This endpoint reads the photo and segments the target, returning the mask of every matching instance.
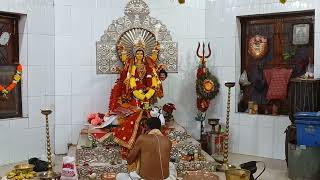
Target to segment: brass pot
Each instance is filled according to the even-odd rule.
[[[229,170],[225,171],[226,180],[249,180],[250,178],[250,171],[242,169],[231,169],[233,170]]]

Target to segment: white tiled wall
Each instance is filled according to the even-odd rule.
[[[26,1],[18,0],[0,0],[0,11],[17,13],[22,15],[19,24],[19,43],[20,61],[23,66],[22,90],[23,118],[8,119],[0,120],[0,165],[28,160],[28,158],[45,156],[45,123],[44,118],[40,112],[40,108],[54,108],[54,19],[53,0],[41,0],[43,1],[33,0]],[[54,114],[50,116],[50,125],[53,138],[54,136]]]
[[[315,49],[315,71],[316,77],[320,78],[320,43],[319,39],[320,29],[320,2],[317,0],[288,0],[285,5],[280,4],[278,0],[231,0],[227,1],[221,0],[206,0],[206,39],[216,46],[214,50],[216,53],[209,61],[213,61],[211,68],[217,70],[218,77],[221,83],[228,81],[233,81],[238,82],[240,71],[240,35],[239,23],[236,16],[270,13],[294,11],[307,10],[315,9]],[[234,94],[231,98],[231,152],[274,158],[279,159],[284,159],[284,142],[285,138],[284,131],[288,124],[290,124],[288,117],[284,116],[275,117],[271,116],[255,115],[236,113],[236,105],[238,94],[238,88],[234,88]],[[209,117],[213,117],[225,119],[227,95],[226,88],[222,88],[219,97],[215,99],[215,106],[209,111]]]

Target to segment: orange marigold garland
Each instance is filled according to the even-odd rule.
[[[23,65],[19,64],[16,69],[16,72],[14,76],[13,77],[12,83],[5,88],[4,86],[0,85],[0,91],[3,95],[5,97],[16,87],[17,83],[19,83],[21,79],[22,71],[22,66]]]

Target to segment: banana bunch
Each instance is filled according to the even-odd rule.
[[[7,179],[18,180],[28,179],[32,179],[36,176],[36,172],[34,171],[26,172],[25,170],[24,172],[22,171],[13,170],[7,173]]]

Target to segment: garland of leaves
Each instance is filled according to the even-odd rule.
[[[22,66],[23,65],[19,64],[16,69],[16,72],[14,76],[13,77],[12,83],[6,87],[5,87],[1,85],[0,86],[0,91],[2,94],[2,95],[6,97],[16,86],[18,82],[19,83],[21,79],[22,70]]]
[[[196,81],[196,88],[197,96],[203,99],[211,100],[214,98],[215,98],[219,91],[220,85],[216,77],[209,72],[208,68],[206,68],[206,73],[203,73]],[[206,84],[206,83],[210,84],[211,87],[212,85],[212,89],[209,90],[204,87]]]

